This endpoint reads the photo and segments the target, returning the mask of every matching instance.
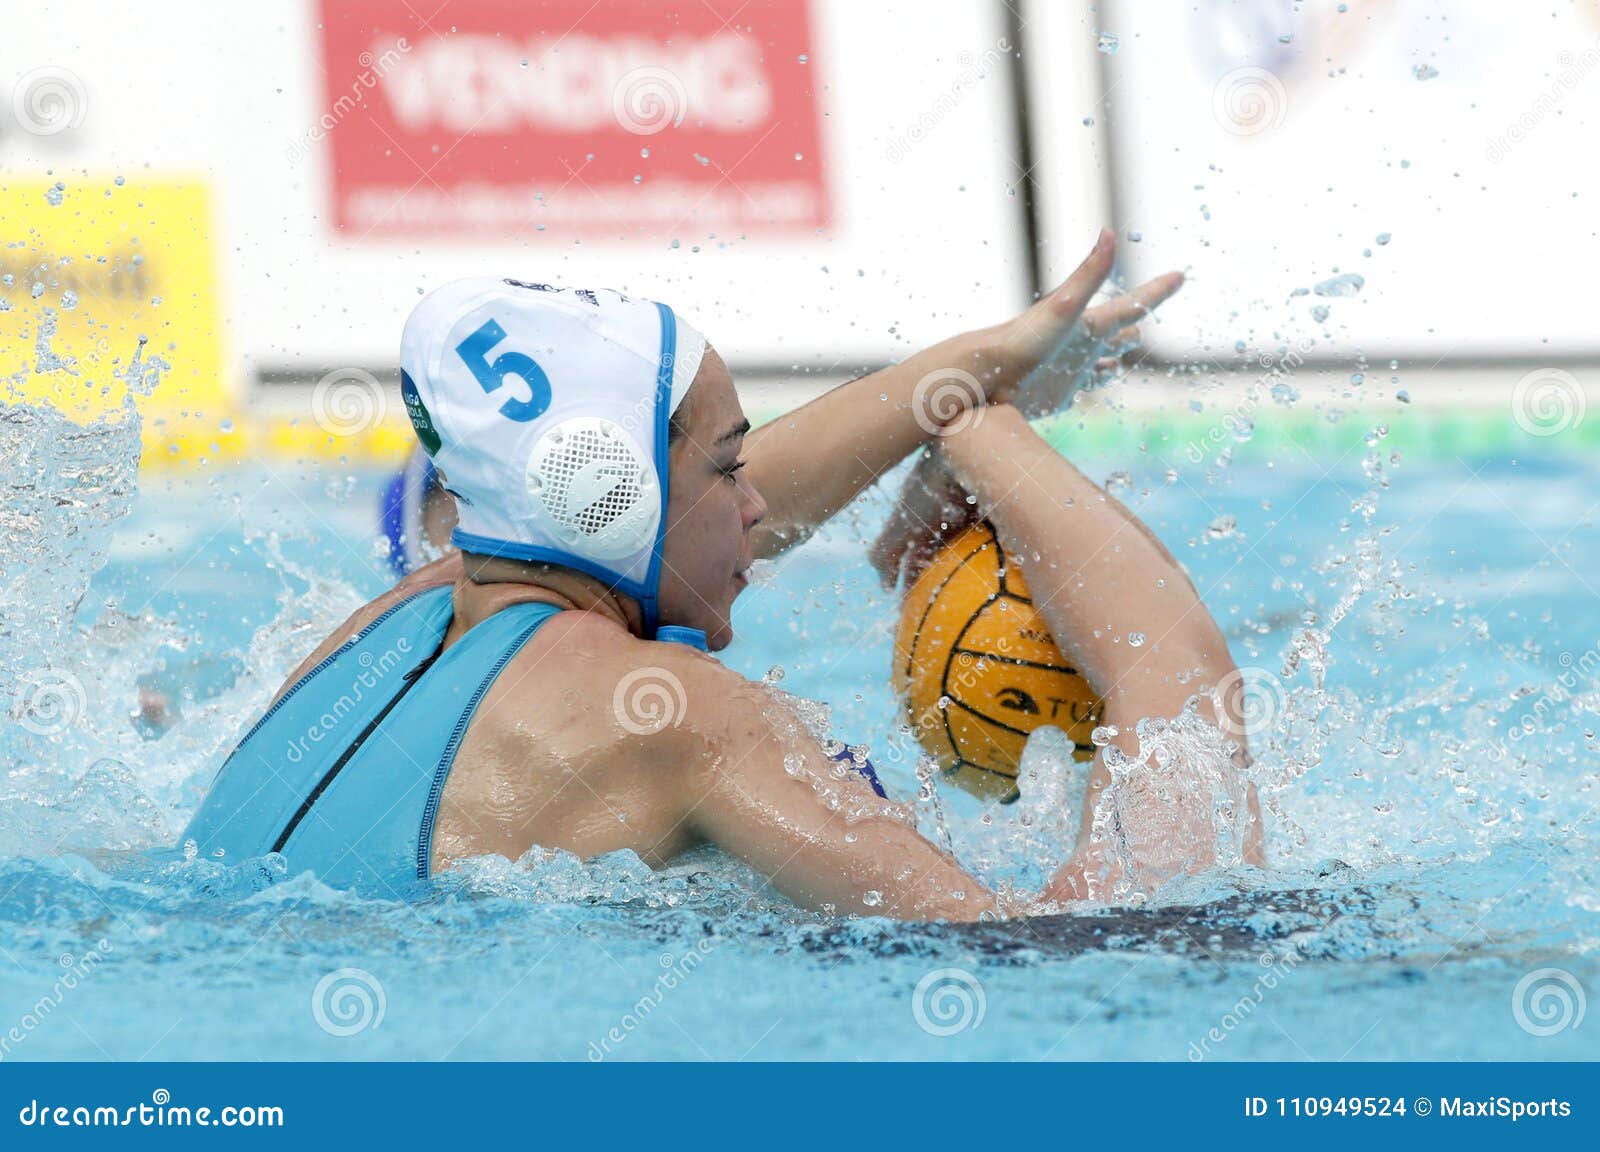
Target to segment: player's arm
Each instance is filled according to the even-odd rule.
[[[1067,281],[1010,321],[948,339],[889,367],[846,384],[750,433],[745,446],[750,479],[767,500],[770,512],[753,536],[755,555],[769,558],[802,541],[876,479],[936,434],[965,420],[977,405],[1013,400],[1026,377],[1030,410],[1055,411],[1110,342],[1136,339],[1132,323],[1178,289],[1183,279],[1175,272],[1159,277],[1128,294],[1086,310],[1087,303],[1111,271],[1115,248],[1110,233],[1103,232],[1094,249]],[[1033,371],[1048,361],[1048,371]]]
[[[683,683],[685,706],[682,722],[654,737],[671,743],[666,760],[675,766],[678,799],[692,833],[748,863],[785,896],[810,909],[838,914],[878,915],[910,920],[970,921],[999,911],[997,896],[916,831],[905,808],[878,797],[853,769],[830,759],[785,702],[709,658],[674,654],[670,671]]]

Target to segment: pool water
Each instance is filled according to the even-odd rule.
[[[134,491],[126,431],[105,427],[72,444],[48,421],[28,432],[46,450],[8,461],[10,551],[0,657],[22,700],[6,717],[0,795],[0,1057],[119,1059],[966,1059],[1600,1058],[1600,1025],[1582,1019],[1587,991],[1600,988],[1596,730],[1600,725],[1600,597],[1592,588],[1600,462],[1579,456],[1399,459],[1379,436],[1353,440],[1343,459],[1239,450],[1230,466],[1165,458],[1157,440],[1132,459],[1083,459],[1145,517],[1189,568],[1253,684],[1258,774],[1268,809],[1269,871],[1220,871],[1170,884],[1139,906],[969,929],[830,919],[794,909],[739,866],[706,851],[657,874],[625,855],[586,864],[554,852],[469,862],[414,902],[357,898],[257,861],[225,866],[168,852],[215,768],[292,667],[341,618],[388,583],[373,527],[379,475],[311,465],[149,476]],[[993,809],[947,787],[923,801],[887,678],[895,605],[864,563],[861,543],[882,519],[887,499],[878,492],[768,571],[741,600],[727,663],[757,679],[781,667],[784,690],[831,703],[833,731],[869,745],[886,785],[990,881],[1030,885],[1065,852],[1051,814],[1027,803]]]

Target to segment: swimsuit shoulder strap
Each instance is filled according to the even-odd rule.
[[[433,830],[439,803],[457,753],[478,708],[491,686],[542,624],[561,610],[552,605],[528,602],[509,606],[475,625],[445,651],[434,647],[366,727],[347,726],[340,736],[341,754],[329,763],[272,849],[284,854],[293,870],[314,869],[325,883],[399,893],[412,882],[429,879]]]
[[[363,729],[386,707],[406,678],[437,652],[454,611],[449,586],[422,591],[393,605],[363,627],[356,636],[319,662],[279,698],[243,737],[223,765],[185,834],[205,856],[222,851],[237,859],[267,852],[339,752],[339,734]]]

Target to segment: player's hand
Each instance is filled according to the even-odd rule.
[[[1065,282],[1011,321],[973,334],[985,350],[977,354],[985,369],[978,374],[989,403],[1012,403],[1031,419],[1062,409],[1078,389],[1094,382],[1095,372],[1115,369],[1118,361],[1140,340],[1136,322],[1175,293],[1184,281],[1181,272],[1166,272],[1129,292],[1089,308],[1087,304],[1111,272],[1115,254],[1115,235],[1103,228],[1093,250]]]

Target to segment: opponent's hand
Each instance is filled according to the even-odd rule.
[[[881,533],[869,548],[869,559],[885,588],[893,588],[902,576],[909,587],[946,542],[980,518],[981,513],[946,467],[941,454],[928,451],[912,469]]]
[[[1138,321],[1176,292],[1183,282],[1183,274],[1171,271],[1111,300],[1087,308],[1088,302],[1110,274],[1115,254],[1115,235],[1103,228],[1093,250],[1064,283],[1012,320],[974,334],[985,349],[986,371],[979,374],[989,403],[1013,403],[1031,419],[1062,409],[1078,389],[1092,383],[1096,372],[1110,369],[1140,341]]]

